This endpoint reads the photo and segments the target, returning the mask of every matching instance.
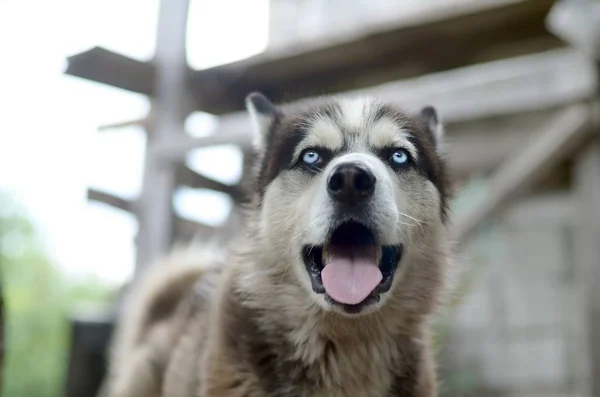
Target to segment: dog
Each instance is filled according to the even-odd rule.
[[[167,264],[156,265],[136,286],[119,321],[112,347],[109,371],[101,394],[105,397],[270,397],[281,396],[432,397],[438,394],[435,362],[431,339],[431,320],[439,306],[451,260],[448,220],[451,188],[443,150],[443,126],[434,107],[428,106],[412,115],[378,99],[330,96],[294,107],[277,106],[260,93],[251,93],[245,101],[255,132],[255,177],[252,181],[244,228],[234,249],[226,250],[207,248],[166,258]]]

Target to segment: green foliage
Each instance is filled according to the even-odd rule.
[[[44,251],[31,221],[14,196],[0,191],[0,267],[5,305],[5,357],[2,395],[12,397],[63,397],[70,339],[68,317],[69,306],[74,300],[103,301],[111,297],[106,288],[96,282],[74,285],[68,285],[55,268]]]

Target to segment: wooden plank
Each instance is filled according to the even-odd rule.
[[[450,130],[453,123],[463,123],[470,120],[490,118],[537,111],[591,98],[597,86],[594,64],[582,55],[570,50],[554,50],[542,54],[530,55],[508,60],[498,61],[431,75],[411,80],[385,84],[377,87],[346,93],[353,96],[375,96],[412,111],[426,104],[434,104]],[[189,151],[199,147],[235,143],[247,151],[251,142],[251,128],[246,112],[235,112],[219,118],[218,132],[211,136],[196,138],[183,135],[169,140],[156,147],[158,156],[169,161],[177,161]],[[301,107],[306,101],[286,103],[285,108]],[[519,128],[515,124],[506,129]],[[480,133],[485,134],[488,129],[482,129]]]
[[[474,172],[481,174],[488,174],[496,168],[515,151],[522,147],[523,143],[530,140],[552,115],[552,111],[544,111],[529,114],[471,122],[447,125],[446,149],[448,154],[448,161],[453,177],[461,179],[467,177]],[[161,157],[168,161],[176,161],[186,154],[186,150],[192,150],[197,147],[215,146],[232,143],[240,145],[246,154],[246,158],[250,159],[250,143],[251,137],[248,120],[244,125],[240,121],[235,123],[222,125],[217,134],[208,137],[194,138],[187,136],[166,142],[157,149],[156,155]]]
[[[250,121],[246,112],[244,111],[230,114],[219,118],[219,125],[217,131],[212,135],[201,137],[193,137],[189,135],[181,135],[175,138],[163,140],[152,148],[153,154],[165,162],[177,162],[186,155],[189,151],[200,147],[215,146],[230,144],[239,145],[244,150],[249,150],[251,147],[252,133]]]
[[[100,47],[94,47],[94,48],[67,58],[68,63],[65,72],[66,74],[109,85],[118,88],[146,95],[151,95],[155,90],[154,82],[155,76],[155,68],[151,63],[138,61],[125,56]]]
[[[98,127],[98,131],[106,131],[120,129],[135,126],[146,128],[150,127],[152,124],[152,120],[151,116],[147,116],[147,117],[119,122],[108,124],[101,125]]]
[[[467,122],[453,123],[446,126],[445,146],[449,165],[453,179],[465,179],[471,177],[474,173],[482,176],[491,174],[508,158],[521,148],[524,142],[530,142],[533,138],[554,114],[555,109],[543,111]]]
[[[189,0],[162,0],[160,5],[156,53],[154,59],[156,74],[155,97],[152,102],[153,124],[148,135],[142,191],[137,204],[138,210],[139,231],[137,238],[137,246],[136,275],[154,263],[171,248],[174,227],[172,209],[172,199],[175,186],[175,170],[172,164],[163,162],[154,156],[152,148],[161,142],[183,134],[185,118],[190,112],[187,84],[188,69],[186,59],[186,34]]]
[[[186,239],[190,238],[197,233],[201,233],[204,235],[208,236],[215,232],[215,228],[208,225],[191,220],[177,215],[173,215],[174,219],[174,228],[177,236]],[[136,206],[135,202],[97,189],[88,189],[88,200],[102,203],[117,209],[133,213],[135,213]]]
[[[582,314],[585,320],[586,332],[581,337],[582,368],[576,368],[589,383],[589,396],[600,396],[600,382],[597,375],[600,374],[600,346],[598,342],[600,338],[600,288],[600,237],[600,140],[597,136],[595,141],[581,152],[576,160],[575,173],[575,195],[577,207],[576,251],[578,292],[583,306]]]
[[[228,194],[234,201],[239,202],[243,196],[240,187],[225,184],[208,177],[197,172],[184,165],[180,165],[177,169],[177,184],[187,186],[194,188],[208,189],[217,191]]]
[[[370,27],[372,31],[360,31],[353,35],[349,32],[332,43],[323,44],[323,40],[315,40],[305,45],[297,45],[285,52],[266,53],[253,58],[232,64],[195,72],[192,83],[196,89],[197,107],[214,114],[222,114],[243,108],[245,95],[258,89],[276,101],[290,100],[369,87],[386,82],[457,68],[467,65],[537,52],[562,46],[562,42],[546,30],[544,20],[554,0],[501,1],[473,1],[433,8],[416,14],[400,14],[396,20]]]
[[[472,66],[441,73],[432,74],[409,80],[386,84],[366,90],[347,93],[356,96],[371,95],[387,100],[409,110],[416,111],[425,104],[436,106],[445,123],[452,123],[515,114],[521,114],[561,106],[592,97],[597,86],[595,64],[583,55],[571,49],[561,49]]]
[[[555,227],[558,225],[572,227],[576,225],[576,213],[577,208],[576,203],[570,191],[566,190],[556,192],[533,195],[521,200],[519,200],[509,207],[503,219],[516,227],[547,226]]]
[[[556,3],[549,13],[546,24],[551,32],[581,51],[600,61],[600,31],[597,26],[600,26],[600,11],[597,0],[563,0]]]
[[[121,210],[134,213],[135,211],[135,202],[94,188],[89,188],[87,191],[87,196],[88,200],[99,202]]]
[[[543,177],[552,171],[552,167],[572,155],[581,145],[589,134],[592,123],[592,119],[589,106],[583,105],[574,105],[561,113],[554,119],[549,122],[546,128],[537,139],[527,145],[523,145],[522,149],[506,160],[504,164],[491,179],[487,193],[466,215],[456,221],[456,236],[459,241],[463,242],[471,237],[480,223],[489,217],[504,209],[509,202],[537,183]]]
[[[531,53],[562,46],[562,42],[545,30],[544,19],[554,0],[488,0],[447,5],[435,8],[427,7],[412,13],[404,13],[384,23],[328,40],[318,40],[291,48],[270,52],[238,62],[193,72],[188,85],[194,92],[195,107],[214,114],[222,114],[243,109],[245,95],[259,89],[276,101],[289,100],[368,87],[386,82],[457,68],[467,65]],[[156,90],[152,85],[152,64],[129,60],[123,56],[100,48],[70,57],[67,73],[153,96]]]
[[[200,237],[204,242],[212,238],[219,233],[220,229],[191,220],[177,215],[175,218],[173,243],[180,242],[189,242]]]

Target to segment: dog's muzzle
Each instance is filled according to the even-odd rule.
[[[403,245],[382,245],[378,243],[374,233],[367,227],[359,222],[349,221],[343,223],[334,229],[324,245],[307,245],[303,247],[303,257],[306,269],[310,278],[313,291],[319,294],[324,294],[327,302],[340,307],[347,313],[358,313],[366,306],[379,302],[381,294],[387,292],[391,287],[395,273],[402,255]]]

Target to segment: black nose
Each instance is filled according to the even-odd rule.
[[[353,163],[338,165],[329,176],[327,187],[329,195],[334,199],[340,202],[351,205],[357,204],[369,198],[373,193],[376,180],[375,176],[367,169],[363,166]]]

